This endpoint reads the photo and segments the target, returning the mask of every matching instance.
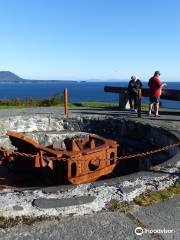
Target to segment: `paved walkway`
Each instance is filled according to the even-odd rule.
[[[127,214],[116,212],[102,212],[90,215],[79,217],[70,217],[60,220],[38,222],[32,225],[18,225],[12,228],[0,230],[0,239],[5,240],[9,240],[14,239],[18,240],[22,239],[33,240],[73,240],[94,239],[111,240],[136,240],[140,239],[145,240],[151,239],[158,240],[162,239],[167,240],[180,240],[180,196],[173,198],[153,205],[149,207],[137,207]],[[139,226],[141,235],[135,234],[135,229]],[[156,231],[156,234],[151,232]]]
[[[100,108],[80,107],[74,107],[69,109],[70,116],[75,114],[76,115],[95,115],[101,115],[114,116],[114,115],[118,116],[136,118],[138,113],[132,112],[129,110],[121,110],[114,108]],[[17,115],[21,115],[42,114],[61,114],[65,113],[63,107],[37,107],[35,108],[31,108],[11,109],[0,109],[0,117],[5,117]],[[155,119],[160,119],[174,121],[179,121],[180,119],[180,109],[160,109],[160,111],[161,117],[150,117],[147,115],[147,111],[142,111],[142,118],[154,120]]]
[[[140,118],[137,117],[137,113],[129,111],[130,110],[123,110],[108,108],[99,108],[75,107],[69,109],[69,117],[78,116],[76,115],[85,116],[101,116],[131,119],[148,122],[158,126],[166,126],[170,129],[174,130],[179,133],[180,131],[180,109],[161,109],[160,112],[161,117],[148,116],[147,111],[142,111],[142,117]],[[51,115],[51,114],[59,116],[60,115],[64,116],[64,111],[63,107],[38,107],[36,108],[12,109],[0,109],[0,118],[6,117],[10,117],[19,115],[28,116],[33,114],[44,115]]]

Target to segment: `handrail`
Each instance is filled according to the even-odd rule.
[[[164,89],[162,90],[161,99],[173,100],[176,101],[180,101],[180,90],[170,89]],[[119,87],[109,86],[105,86],[104,88],[104,92],[115,93],[120,93],[118,94],[122,93],[120,94],[124,93],[127,93],[127,88],[125,87]],[[147,97],[149,97],[149,89],[147,88],[143,88],[142,91],[142,96]]]

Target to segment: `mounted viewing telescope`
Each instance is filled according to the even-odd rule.
[[[104,92],[115,93],[119,94],[119,107],[124,108],[126,109],[128,104],[128,98],[127,87],[121,87],[105,86],[104,88]],[[161,99],[163,99],[176,101],[180,101],[180,90],[168,89],[164,89],[162,90]],[[141,92],[141,96],[145,97],[149,97],[149,89],[147,88],[143,88]]]

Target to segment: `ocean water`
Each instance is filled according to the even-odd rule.
[[[118,94],[104,93],[104,86],[112,86],[127,87],[128,82],[77,82],[71,83],[73,82],[61,83],[48,83],[44,82],[45,83],[0,83],[0,99],[11,99],[15,98],[24,99],[28,97],[31,97],[39,99],[50,97],[59,92],[63,92],[64,88],[68,88],[69,94],[69,99],[71,102],[94,101],[118,102]],[[180,101],[161,100],[163,106],[171,108],[180,108]],[[180,82],[167,82],[167,89],[180,89]],[[142,102],[144,103],[148,103],[148,98],[143,97]],[[143,87],[147,87],[147,82],[143,83]]]

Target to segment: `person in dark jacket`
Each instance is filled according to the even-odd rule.
[[[132,76],[130,82],[129,80],[128,88],[128,92],[130,107],[130,109],[135,111],[136,112],[137,112],[138,96],[138,89],[141,89],[142,88],[142,84],[140,80],[139,79],[138,80],[136,76]]]
[[[138,80],[137,78],[136,83],[136,89],[139,90],[137,89],[142,89],[143,84],[142,83],[139,78]]]

